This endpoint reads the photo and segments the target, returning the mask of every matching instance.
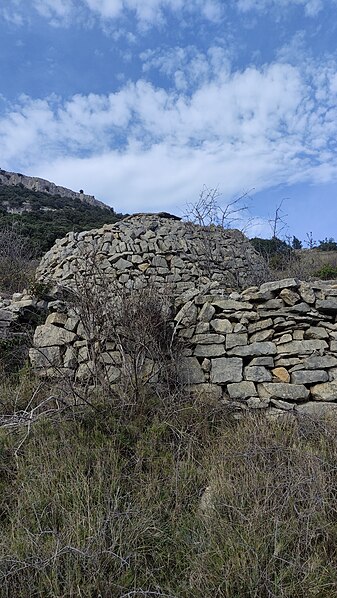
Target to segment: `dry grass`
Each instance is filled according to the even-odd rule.
[[[320,277],[319,274],[320,270],[325,266],[329,265],[336,269],[337,265],[337,251],[323,251],[316,249],[303,249],[301,250],[297,250],[291,253],[283,260],[282,267],[276,267],[272,268],[271,279],[275,280],[284,278],[288,276],[293,276],[301,280],[306,281],[315,280]]]
[[[183,598],[303,598],[308,596],[337,597],[337,518],[336,505],[337,483],[337,424],[333,422],[318,423],[307,420],[271,421],[252,416],[236,423],[222,407],[215,410],[180,396],[167,396],[166,401],[148,393],[133,409],[119,408],[118,398],[93,402],[92,407],[56,409],[35,420],[27,436],[27,428],[0,429],[0,513],[2,528],[0,543],[0,597],[13,598],[36,596],[118,598],[152,596]],[[17,400],[17,408],[25,403],[34,389],[34,379],[21,382],[21,403]],[[11,413],[8,400],[2,403],[2,415]],[[33,400],[41,401],[41,387]],[[201,499],[208,486],[208,502]]]

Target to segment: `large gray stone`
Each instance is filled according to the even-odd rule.
[[[174,319],[177,323],[188,326],[196,323],[197,319],[197,308],[193,301],[188,301],[179,311],[176,315]]]
[[[212,327],[214,331],[218,333],[223,334],[231,333],[233,329],[233,326],[231,322],[227,319],[215,319],[210,322],[211,329]]]
[[[236,346],[243,346],[247,345],[248,341],[248,335],[245,333],[230,333],[226,335],[226,349],[228,349],[232,348]]]
[[[326,355],[322,356],[318,355],[312,355],[305,359],[302,366],[306,369],[310,369],[314,370],[317,369],[321,369],[337,367],[337,357],[330,355]]]
[[[114,265],[114,266],[117,270],[122,271],[129,269],[133,267],[133,265],[130,261],[123,259],[125,258],[121,258],[117,260],[117,261]]]
[[[29,349],[29,356],[31,364],[33,369],[50,368],[56,367],[61,365],[62,363],[60,347],[58,346],[54,346],[50,347],[43,347],[39,349],[33,348]]]
[[[330,299],[320,300],[318,299],[316,302],[316,309],[320,310],[324,312],[337,312],[337,298],[328,298]]]
[[[310,326],[304,333],[304,338],[307,339],[325,339],[329,337],[328,333],[326,329],[322,327],[318,327]]]
[[[244,379],[249,381],[258,382],[268,382],[272,380],[272,374],[263,366],[247,366],[244,370]]]
[[[323,370],[300,370],[294,371],[291,375],[291,382],[294,384],[311,384],[319,382],[325,382],[329,380],[329,377],[327,372]]]
[[[316,402],[313,401],[299,405],[295,405],[294,409],[296,413],[300,415],[307,416],[312,418],[316,418],[337,417],[337,403],[323,402]]]
[[[243,381],[241,382],[228,384],[227,389],[229,395],[231,399],[245,399],[257,396],[256,388],[254,383],[250,381]]]
[[[242,301],[238,301],[230,299],[224,300],[226,299],[221,299],[223,300],[216,300],[212,302],[212,306],[213,305],[220,308],[225,311],[235,311],[252,310],[253,308],[252,304]]]
[[[280,290],[286,288],[293,288],[293,287],[297,288],[300,284],[298,280],[294,278],[289,278],[287,279],[286,279],[275,281],[264,283],[260,286],[260,290],[261,292],[270,291],[275,291]]]
[[[263,366],[270,367],[270,368],[274,367],[274,361],[273,357],[267,357],[258,357],[254,358],[250,361],[249,366]]]
[[[218,357],[224,355],[226,353],[224,344],[215,345],[211,344],[213,345],[198,345],[196,346],[194,351],[194,355],[198,357]]]
[[[235,347],[228,352],[229,355],[234,355],[243,357],[248,356],[255,356],[272,355],[276,354],[277,350],[275,344],[271,342],[263,342],[259,343],[258,342],[245,346],[241,346]]]
[[[232,358],[222,357],[224,358],[214,359],[213,358],[212,363],[210,379],[212,383],[217,384],[223,384],[229,382],[240,382],[242,379],[242,370],[243,364],[242,359],[236,358]]]
[[[314,290],[306,283],[301,283],[299,290],[302,299],[307,303],[311,304],[315,303],[315,299],[316,299]]]
[[[248,330],[249,334],[252,334],[258,331],[260,331],[264,329],[273,327],[273,320],[270,318],[266,318],[268,319],[260,320],[249,325]]]
[[[58,326],[51,324],[46,324],[37,327],[35,331],[33,342],[34,342],[35,347],[41,348],[42,347],[61,346],[72,343],[77,339],[76,335],[72,332],[64,329]]]
[[[178,363],[178,372],[181,379],[183,383],[190,384],[199,384],[205,382],[205,376],[200,364],[196,357],[181,357]]]
[[[257,332],[251,335],[250,339],[250,343],[257,342],[262,342],[267,341],[272,339],[274,335],[274,331],[271,329],[266,329]]]
[[[282,299],[287,305],[292,306],[299,302],[300,300],[300,296],[295,292],[288,288],[284,288],[280,293],[279,295]]]
[[[258,393],[261,398],[280,399],[287,401],[295,401],[307,399],[309,395],[309,390],[303,385],[299,384],[299,385],[284,383],[262,383],[258,385]]]
[[[337,381],[331,381],[333,382],[328,382],[320,384],[316,384],[310,388],[311,394],[313,399],[317,401],[337,401]]]
[[[215,312],[215,309],[210,303],[206,302],[203,306],[198,316],[198,320],[201,322],[209,322],[212,318]]]
[[[191,338],[191,342],[195,344],[202,345],[219,344],[223,344],[225,341],[225,336],[224,336],[220,334],[214,334],[210,333],[208,334],[197,334]]]
[[[314,351],[318,351],[323,350],[328,348],[326,341],[317,339],[318,340],[312,340],[294,341],[287,343],[281,344],[277,346],[277,353],[290,355],[295,354],[304,354],[313,353]]]

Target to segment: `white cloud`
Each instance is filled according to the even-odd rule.
[[[265,10],[271,8],[275,8],[279,10],[292,6],[303,6],[305,10],[305,15],[312,17],[316,16],[323,8],[323,4],[322,0],[238,0],[237,5],[239,9],[245,12],[251,10]],[[326,0],[327,4],[330,0]]]
[[[227,198],[253,188],[257,191],[282,183],[333,181],[337,179],[337,111],[336,94],[337,69],[334,63],[315,65],[303,72],[299,68],[285,63],[275,63],[260,69],[251,67],[241,72],[231,72],[220,53],[219,71],[212,67],[213,52],[205,58],[210,72],[197,81],[193,92],[187,92],[179,86],[170,90],[155,87],[144,80],[126,84],[118,92],[107,95],[75,95],[68,102],[56,97],[37,100],[24,96],[0,119],[0,163],[3,168],[23,171],[48,178],[58,183],[75,188],[84,188],[122,211],[170,209],[177,211],[179,205],[196,197],[203,184],[218,186]],[[174,75],[174,65],[159,59],[159,67]],[[149,64],[158,57],[148,54]],[[186,72],[188,65],[183,55],[182,62]]]
[[[38,13],[41,17],[46,18],[51,25],[60,25],[67,26],[73,24],[76,20],[85,23],[90,22],[90,18],[94,15],[100,19],[104,28],[110,22],[133,15],[141,28],[161,25],[165,20],[165,12],[178,13],[199,14],[208,21],[218,21],[223,13],[223,3],[219,0],[24,0],[5,0],[6,6],[0,9],[0,16],[17,25],[21,25],[28,19],[33,18],[32,9]],[[85,20],[85,11],[88,15]]]
[[[143,72],[147,72],[155,68],[172,80],[177,90],[186,91],[191,90],[200,85],[215,78],[228,73],[230,69],[229,52],[227,52],[221,47],[214,46],[209,48],[207,52],[202,52],[194,46],[189,46],[185,47],[174,47],[166,51],[159,50],[147,50],[142,52],[140,56],[143,61]]]

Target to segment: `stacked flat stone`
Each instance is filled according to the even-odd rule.
[[[104,225],[101,229],[78,233],[69,233],[64,239],[58,240],[52,248],[43,258],[37,272],[38,280],[45,282],[51,282],[56,286],[74,286],[76,275],[86,270],[87,264],[86,255],[93,255],[100,269],[109,280],[113,280],[120,286],[130,290],[138,290],[150,285],[166,292],[169,288],[175,296],[187,290],[214,281],[220,281],[223,288],[242,289],[255,282],[261,271],[267,270],[264,261],[255,251],[245,236],[238,230],[226,230],[216,227],[210,229],[184,222],[178,218],[165,214],[140,214],[125,219],[115,224]]]
[[[10,299],[0,298],[0,340],[9,340],[9,339],[25,332],[25,325],[33,325],[37,315],[47,311],[47,302],[41,301],[27,292],[25,291],[22,293],[14,293]]]
[[[267,409],[275,413],[294,410],[307,413],[316,413],[337,408],[337,285],[326,282],[303,283],[293,278],[265,283],[228,296],[218,291],[209,295],[196,295],[183,305],[175,317],[178,335],[185,340],[184,359],[182,366],[182,376],[199,395],[207,395],[219,400],[224,400],[241,407]]]
[[[314,414],[337,409],[337,284],[325,282],[304,283],[292,278],[263,284],[259,287],[251,287],[242,292],[228,294],[214,282],[202,291],[198,288],[190,289],[176,299],[176,314],[172,323],[173,333],[183,341],[183,355],[180,361],[179,370],[182,381],[187,383],[192,393],[201,398],[225,402],[236,408],[245,409],[264,409],[273,414],[296,412]],[[46,376],[69,374],[79,382],[87,381],[95,365],[90,360],[88,344],[84,329],[75,312],[56,301],[50,307],[57,310],[49,314],[46,324],[35,329],[34,347],[30,353],[33,365],[39,374]],[[110,339],[100,357],[105,366],[107,379],[113,384],[117,384],[122,374],[121,359],[115,339]],[[145,370],[153,373],[155,364],[147,362]]]

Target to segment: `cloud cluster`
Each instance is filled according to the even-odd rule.
[[[314,17],[324,8],[323,0],[238,0],[237,7],[241,10],[245,12],[252,10],[264,11],[271,9],[283,10],[290,7],[295,6],[303,7],[307,16]],[[332,0],[324,0],[327,5]]]
[[[18,25],[22,24],[27,20],[32,19],[36,13],[47,20],[52,25],[60,25],[67,26],[78,20],[82,23],[89,20],[93,16],[99,17],[103,25],[107,22],[133,16],[141,27],[161,25],[165,20],[165,14],[168,12],[172,14],[197,14],[210,21],[218,21],[223,13],[223,4],[218,0],[6,0],[6,7],[0,7],[0,15],[6,20]]]
[[[5,6],[0,8],[0,15],[5,19],[17,25],[22,25],[26,19],[32,19],[35,13],[48,20],[50,24],[68,26],[76,20],[88,24],[93,16],[98,18],[105,28],[106,23],[113,22],[117,20],[134,17],[140,27],[161,26],[164,22],[167,13],[178,15],[191,14],[199,15],[207,21],[219,22],[226,14],[227,10],[231,8],[242,12],[275,10],[282,11],[293,6],[303,7],[307,16],[314,17],[325,7],[336,4],[336,0],[312,0],[228,0],[228,4],[220,0],[5,0]]]
[[[59,183],[92,192],[121,210],[170,209],[178,211],[178,206],[196,196],[202,185],[217,186],[230,198],[248,189],[259,190],[282,183],[331,181],[337,179],[337,69],[335,63],[307,66],[305,72],[285,62],[274,63],[262,68],[252,67],[232,72],[221,54],[218,71],[211,65],[217,54],[214,47],[209,54],[203,55],[190,50],[191,61],[196,60],[210,66],[201,79],[197,79],[192,93],[179,84],[169,89],[157,87],[144,79],[124,85],[119,91],[106,95],[75,95],[68,102],[54,96],[40,101],[23,95],[16,105],[10,106],[0,121],[0,163],[3,168],[18,169],[54,180]],[[168,60],[147,54],[144,63],[148,69],[154,61],[175,78],[176,72]],[[193,77],[193,69],[184,56],[178,65],[185,78]]]

